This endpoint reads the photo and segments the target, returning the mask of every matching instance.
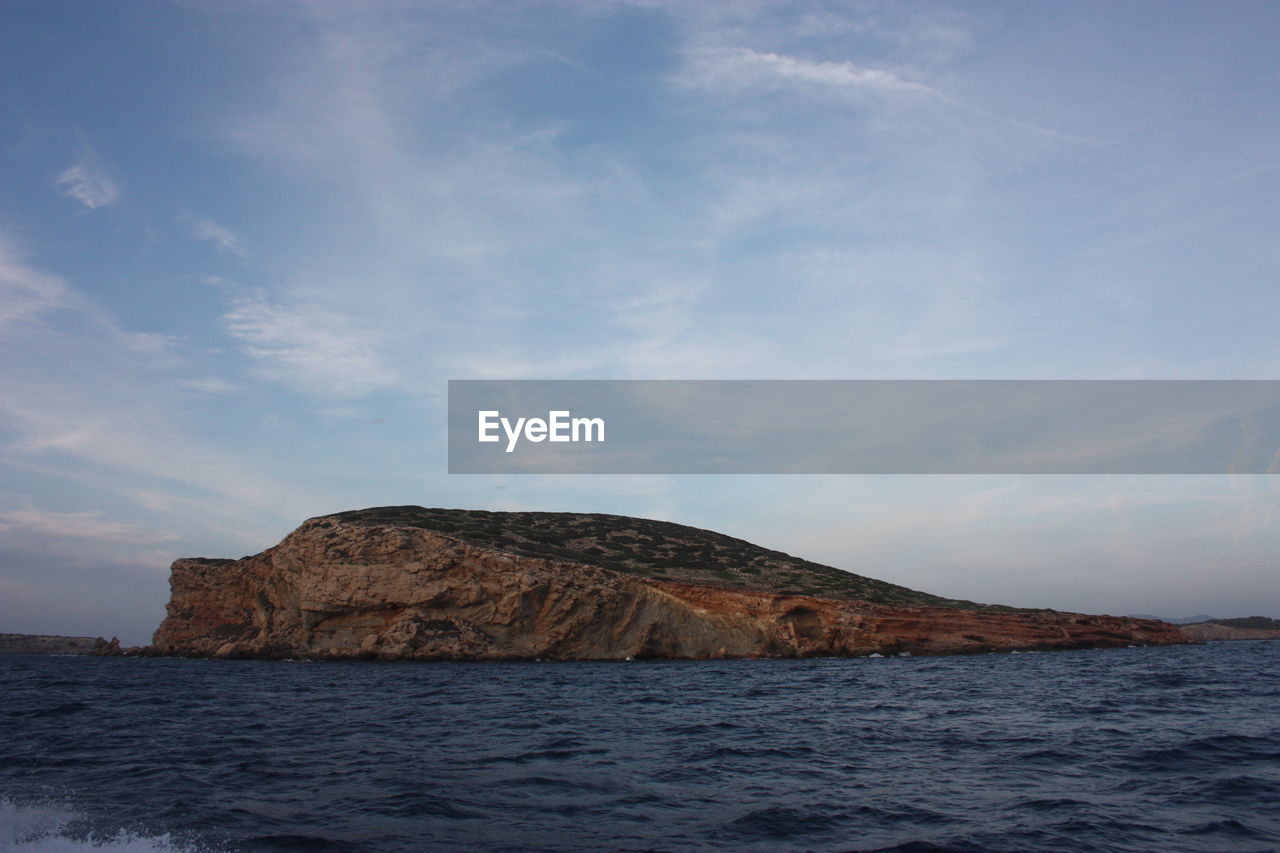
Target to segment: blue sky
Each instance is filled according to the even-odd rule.
[[[381,504],[618,512],[691,523],[930,592],[1014,604],[1101,612],[1280,616],[1276,477],[451,477],[445,473],[444,396],[448,378],[1221,378],[1279,379],[1280,7],[1272,3],[286,3],[10,1],[0,6],[0,459],[0,631],[105,634],[143,643],[163,616],[168,562],[179,555],[238,556],[262,550],[311,515]]]

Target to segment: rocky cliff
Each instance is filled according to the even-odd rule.
[[[273,548],[240,560],[180,559],[172,566],[169,613],[153,638],[156,653],[221,657],[443,659],[455,660],[681,658],[949,653],[1187,643],[1188,638],[1166,623],[1150,620],[993,607],[941,598],[762,549],[740,540],[679,525],[614,516],[564,513],[507,513],[396,507],[364,510],[310,519]]]

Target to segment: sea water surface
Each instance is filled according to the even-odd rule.
[[[0,658],[0,849],[56,851],[94,849],[271,851],[634,850],[818,851],[1280,851],[1280,641],[1196,646],[940,658],[590,663],[293,663],[15,656]]]

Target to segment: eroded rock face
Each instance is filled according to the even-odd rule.
[[[680,658],[947,653],[1185,643],[1189,639],[1172,626],[1159,621],[1051,612],[1018,612],[899,606],[651,579],[577,563],[515,555],[417,527],[348,524],[329,516],[307,521],[275,547],[243,560],[179,559],[172,566],[169,612],[152,641],[157,653],[217,657],[429,659],[459,660]]]

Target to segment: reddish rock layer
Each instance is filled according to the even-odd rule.
[[[1184,643],[1189,639],[1172,626],[1159,621],[1064,613],[959,610],[936,607],[906,607],[654,580],[579,564],[511,555],[415,527],[354,525],[326,517],[309,520],[275,547],[255,556],[235,561],[180,559],[173,564],[168,615],[154,636],[153,651],[165,654],[230,657],[429,659],[458,660],[680,658],[950,653]]]

